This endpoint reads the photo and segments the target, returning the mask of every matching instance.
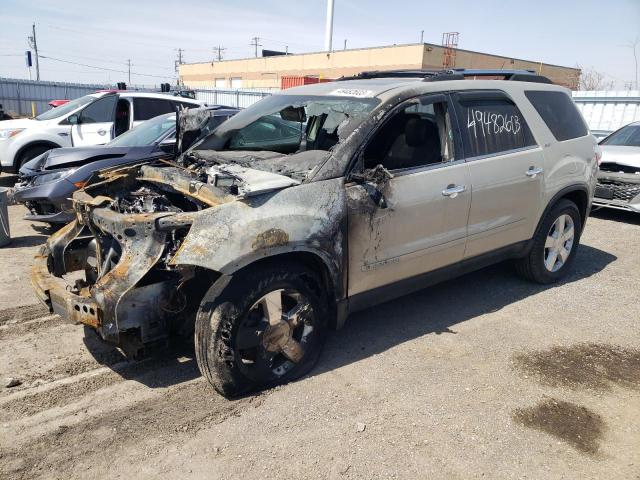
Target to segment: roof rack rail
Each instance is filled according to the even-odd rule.
[[[434,75],[439,72],[432,70],[409,69],[405,69],[401,70],[384,70],[364,71],[352,76],[343,76],[335,81],[340,81],[362,79],[385,78],[423,78]]]
[[[339,78],[337,81],[382,78],[421,78],[425,81],[461,80],[471,77],[501,77],[505,80],[516,81],[522,81],[551,84],[553,82],[549,78],[536,74],[534,70],[502,70],[480,69],[471,69],[457,68],[459,69],[441,70],[430,70],[414,69],[377,71],[364,71],[353,76]]]
[[[552,82],[549,78],[535,73],[535,70],[525,70],[481,69],[469,69],[459,68],[457,69],[447,70],[439,73],[438,77],[443,74],[444,78],[438,78],[438,80],[443,80],[449,75],[462,76],[463,78],[472,77],[502,77],[506,80],[515,81],[522,81],[551,84]]]

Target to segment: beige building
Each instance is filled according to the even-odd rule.
[[[439,45],[418,43],[359,49],[353,49],[334,51],[330,53],[324,52],[253,58],[181,65],[179,72],[181,81],[188,87],[247,88],[280,88],[282,76],[313,76],[330,79],[351,75],[368,70],[414,69],[442,69],[446,49]],[[492,69],[531,69],[550,78],[555,83],[576,89],[580,73],[579,69],[459,49],[455,49],[455,68]]]

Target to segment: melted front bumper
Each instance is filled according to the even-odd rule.
[[[143,344],[167,336],[167,319],[169,310],[163,308],[176,284],[170,278],[155,282],[145,277],[159,260],[165,248],[166,233],[155,229],[155,221],[167,214],[124,215],[105,208],[96,208],[88,212],[79,214],[79,218],[51,236],[35,257],[31,278],[36,294],[48,307],[50,311],[70,320],[90,326],[98,331],[102,338],[114,344],[121,344],[121,333],[133,331]],[[121,254],[116,265],[91,285],[81,282],[70,283],[66,277],[73,272],[83,270],[86,263],[86,247],[81,246],[92,238],[84,227],[90,221],[94,234],[107,235],[121,246]]]

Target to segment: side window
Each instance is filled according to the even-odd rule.
[[[463,92],[456,95],[456,106],[465,149],[466,157],[485,156],[536,145],[534,138],[523,116],[515,104],[505,95],[499,92]]]
[[[227,148],[231,150],[271,150],[286,153],[293,153],[299,149],[304,130],[304,124],[285,120],[278,115],[275,114],[262,117],[252,123],[237,131],[231,138]],[[321,149],[328,150],[333,144],[328,144],[323,142],[311,140],[309,133],[307,136],[307,147],[318,143],[318,147],[328,147],[326,148],[308,148],[309,149]],[[325,131],[318,127],[319,130]]]
[[[108,95],[99,99],[92,103],[83,110],[80,115],[80,123],[84,124],[99,123],[113,122],[114,118],[115,106],[117,98],[115,95]]]
[[[540,115],[558,142],[588,135],[588,131],[587,127],[575,105],[569,96],[563,92],[549,91],[526,91],[525,95]]]
[[[167,100],[161,99],[146,98],[134,97],[133,101],[134,103],[134,121],[141,121],[150,119],[162,114],[174,112],[174,108],[173,103]]]
[[[388,170],[404,169],[448,162],[454,159],[454,149],[453,132],[450,114],[446,100],[439,95],[438,101],[430,101],[427,97],[420,102],[416,100],[393,115],[374,136],[372,140],[366,148],[363,155],[364,166],[367,170],[381,164]]]

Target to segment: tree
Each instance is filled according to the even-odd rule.
[[[606,80],[604,74],[592,68],[584,69],[578,65],[576,66],[581,72],[578,81],[578,90],[614,90],[614,82]]]

